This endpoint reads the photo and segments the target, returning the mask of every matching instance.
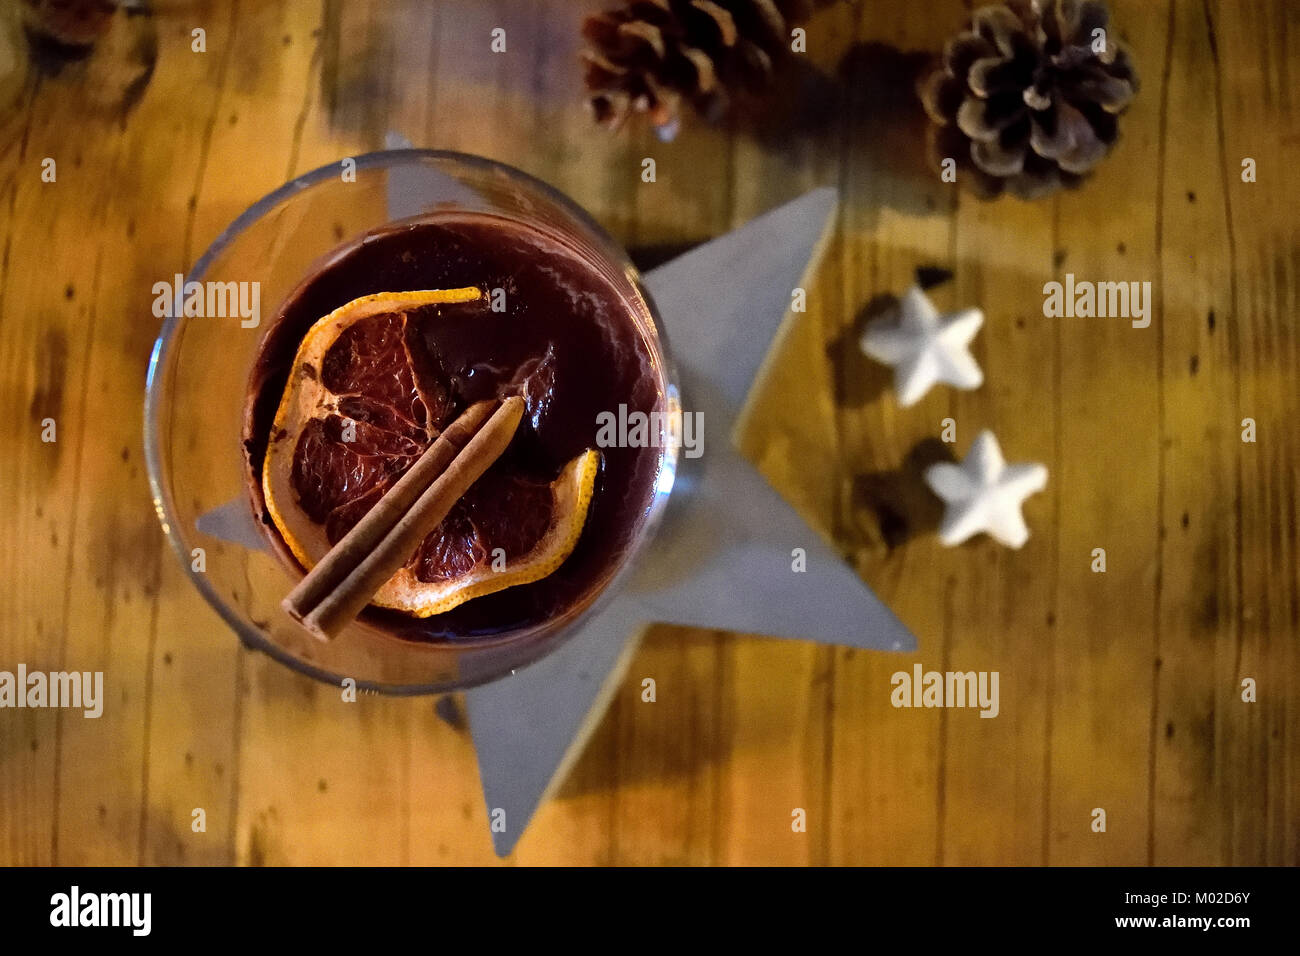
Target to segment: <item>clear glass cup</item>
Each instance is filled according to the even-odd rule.
[[[625,582],[628,572],[646,546],[667,502],[676,469],[676,448],[665,442],[659,450],[659,477],[650,503],[614,573],[596,598],[559,619],[494,636],[436,643],[407,641],[360,619],[329,643],[316,640],[281,609],[280,601],[300,578],[264,545],[249,502],[241,442],[246,391],[265,327],[291,293],[328,253],[368,232],[414,216],[451,212],[490,213],[522,222],[571,247],[626,298],[658,374],[664,409],[680,408],[662,329],[639,275],[624,250],[577,205],[547,185],[515,169],[482,158],[448,152],[393,150],[356,157],[355,181],[346,181],[337,162],[287,183],[249,208],[202,255],[185,281],[260,282],[260,326],[243,328],[239,318],[166,317],[150,359],[145,402],[145,449],[155,507],[164,530],[194,585],[245,643],[304,673],[337,686],[347,677],[360,687],[399,694],[436,693],[487,682],[528,664],[554,649]]]

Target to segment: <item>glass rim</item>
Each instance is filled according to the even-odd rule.
[[[143,410],[144,452],[152,501],[158,521],[187,578],[245,646],[265,653],[278,662],[313,679],[336,686],[349,675],[339,674],[298,658],[238,617],[202,573],[194,572],[180,536],[172,498],[163,482],[163,466],[157,422],[161,409],[162,361],[186,318],[183,314],[164,316],[147,365]],[[653,330],[658,338],[664,385],[671,396],[678,393],[665,330],[638,271],[624,248],[584,208],[557,188],[515,167],[486,157],[449,150],[407,148],[378,150],[353,157],[357,170],[388,167],[402,160],[436,160],[500,173],[538,192],[573,217],[601,242],[645,300]],[[614,595],[629,573],[637,553],[649,544],[662,515],[667,496],[676,479],[677,451],[669,442],[661,451],[660,468],[648,511],[620,567],[610,576],[594,599],[556,634],[534,643],[562,643]],[[291,179],[251,204],[224,228],[197,259],[185,277],[186,283],[206,274],[211,265],[238,235],[281,203],[302,192],[338,175],[339,159]],[[351,677],[358,688],[395,696],[420,696],[464,690],[500,679],[504,674],[451,683],[389,684]],[[528,666],[547,656],[550,650],[530,657],[517,666]]]

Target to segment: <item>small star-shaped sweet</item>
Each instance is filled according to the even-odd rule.
[[[919,287],[914,285],[902,297],[895,312],[872,321],[863,332],[860,342],[863,351],[874,359],[895,367],[895,388],[899,403],[903,407],[914,405],[935,383],[942,382],[964,389],[978,388],[983,382],[982,371],[967,348],[983,323],[983,312],[975,307],[942,316]]]
[[[931,488],[945,503],[945,511],[939,534],[944,545],[955,546],[984,531],[1001,543],[1012,548],[1020,548],[1030,535],[1020,510],[1024,500],[1045,487],[1048,476],[1046,466],[1036,463],[1006,464],[994,434],[986,429],[978,435],[961,465],[945,462],[932,465],[925,471],[925,479]]]

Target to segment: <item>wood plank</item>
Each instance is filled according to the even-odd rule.
[[[32,380],[31,410],[48,406],[58,421],[65,466],[75,470],[75,483],[59,488],[51,530],[28,537],[49,542],[54,554],[25,551],[24,562],[41,581],[19,593],[44,601],[61,619],[42,640],[52,669],[105,672],[104,716],[89,721],[74,713],[49,713],[51,731],[42,738],[56,753],[55,790],[41,810],[51,815],[51,860],[62,863],[134,863],[139,857],[147,744],[140,730],[147,719],[149,676],[147,661],[160,548],[157,526],[143,507],[132,511],[105,503],[148,499],[139,445],[141,385],[152,336],[151,321],[120,323],[122,312],[146,315],[149,285],[137,285],[139,261],[112,252],[135,226],[113,203],[105,182],[130,188],[136,181],[121,129],[131,118],[122,112],[119,81],[132,70],[143,70],[152,22],[121,15],[95,55],[42,81],[27,161],[50,155],[59,162],[59,182],[38,187],[39,209],[15,209],[17,254],[10,265],[24,284],[11,301],[48,303],[44,310],[23,312],[24,321],[4,324],[21,336],[39,335],[38,342],[12,344],[14,355],[31,355],[39,376]],[[32,625],[44,629],[40,612],[17,633]]]
[[[405,783],[409,819],[407,859],[412,865],[487,865],[497,862],[492,846],[487,809],[484,802],[473,743],[464,720],[463,695],[451,695],[440,711],[460,722],[454,726],[435,712],[440,706],[427,699],[403,701],[409,721],[409,775]],[[561,849],[567,854],[569,846],[563,845]]]
[[[6,125],[8,147],[0,157],[4,220],[3,257],[0,270],[0,394],[11,408],[23,409],[22,440],[12,451],[8,466],[0,472],[0,492],[19,505],[0,517],[0,528],[6,540],[27,542],[23,549],[5,549],[0,556],[0,571],[11,584],[0,598],[0,662],[12,673],[20,662],[32,670],[60,670],[60,646],[65,620],[61,597],[67,562],[59,545],[69,537],[77,482],[78,410],[68,385],[69,343],[65,321],[47,311],[29,311],[27,304],[45,292],[45,280],[32,274],[24,244],[51,241],[53,220],[45,218],[52,203],[67,211],[75,206],[74,188],[41,183],[39,151],[27,147],[33,123],[50,119],[43,109],[38,111],[24,69],[21,78],[6,76],[6,93],[15,108]],[[0,776],[0,862],[9,865],[49,865],[53,860],[56,802],[57,713],[50,710],[7,711],[0,723],[0,750],[7,771]],[[42,420],[55,418],[63,444],[41,443]],[[15,317],[26,314],[33,317],[20,323]]]
[[[140,861],[148,865],[233,864],[235,855],[239,746],[241,645],[189,581],[182,565],[167,547],[161,558],[149,651],[150,696],[144,733],[147,747]],[[165,13],[161,22],[163,54],[174,67],[157,77],[170,85],[156,87],[145,97],[129,131],[128,153],[136,157],[134,188],[119,198],[123,215],[132,216],[140,255],[134,264],[133,286],[141,288],[186,271],[227,220],[216,223],[215,216],[231,215],[229,204],[201,202],[215,161],[222,180],[244,179],[230,174],[238,161],[212,148],[223,127],[231,126],[230,100],[241,34],[224,6],[214,6],[191,17]],[[191,111],[177,125],[174,107],[177,97],[192,97],[194,88],[203,91],[202,108]],[[192,53],[190,32],[195,24],[206,24],[208,53]],[[194,809],[204,810],[203,831],[195,832]],[[202,496],[203,489],[190,487],[183,492]],[[256,25],[265,29],[271,25],[261,16]],[[182,168],[176,157],[189,160]]]
[[[862,355],[857,341],[864,322],[913,284],[917,267],[949,263],[953,241],[950,192],[926,166],[918,142],[890,133],[894,123],[919,133],[923,128],[918,104],[909,96],[914,64],[904,53],[938,46],[964,19],[958,3],[935,10],[897,9],[882,16],[862,10],[856,11],[856,65],[849,79],[841,173],[844,206],[840,276],[842,299],[838,315],[832,312],[827,339],[839,396],[839,448],[843,462],[834,533],[855,555],[864,577],[918,638],[918,654],[902,656],[835,650],[833,747],[830,754],[832,835],[828,861],[843,864],[925,864],[936,860],[942,744],[937,712],[896,710],[890,703],[890,675],[919,661],[928,668],[940,665],[944,620],[939,596],[946,587],[939,544],[926,527],[926,497],[906,463],[935,432],[949,407],[946,389],[934,389],[913,408],[901,409],[893,397],[892,372]],[[900,522],[899,538],[883,539],[881,523]],[[935,291],[937,306],[952,306],[950,289]],[[892,109],[903,119],[884,121]]]
[[[544,40],[557,38],[547,35],[545,12],[550,8],[536,4],[522,5],[503,0],[455,0],[438,4],[435,60],[438,65],[435,112],[431,118],[428,145],[437,148],[449,148],[497,159],[530,171],[545,155],[532,136],[537,63],[541,62]],[[492,52],[492,30],[505,29],[505,52]]]
[[[1300,159],[1300,123],[1291,80],[1300,70],[1295,6],[1275,1],[1257,6],[1219,3],[1211,6],[1211,65],[1215,66],[1221,123],[1217,145],[1230,228],[1231,304],[1221,325],[1237,367],[1237,396],[1223,435],[1225,444],[1240,438],[1240,422],[1248,416],[1257,422],[1257,443],[1232,445],[1239,459],[1237,482],[1239,637],[1232,665],[1220,671],[1220,692],[1226,696],[1215,740],[1221,737],[1231,834],[1227,862],[1294,865],[1300,850],[1300,779],[1295,751],[1300,732],[1295,702],[1300,691],[1295,638],[1300,632],[1300,591],[1296,509],[1300,442],[1294,426],[1300,403],[1295,384],[1300,367],[1294,322],[1300,282],[1299,239],[1295,216],[1278,214],[1295,206],[1297,192],[1290,171]],[[1254,677],[1260,689],[1257,704],[1241,703],[1241,679]],[[1255,184],[1241,180],[1243,157],[1255,158],[1258,170]]]
[[[704,631],[657,626],[650,630],[628,668],[628,677],[605,719],[614,726],[615,748],[601,774],[613,790],[611,862],[617,865],[695,865],[712,863],[718,859],[716,812],[719,805],[719,769],[728,759],[729,737],[720,722],[723,718],[717,683],[720,636]],[[640,681],[648,676],[656,680],[657,700],[653,704],[641,701]]]
[[[1005,200],[989,204],[963,195],[957,215],[955,305],[976,304],[985,311],[985,321],[974,347],[986,381],[978,391],[951,391],[949,410],[957,428],[954,455],[965,456],[975,436],[986,427],[995,433],[1008,460],[1045,462],[1050,472],[1047,491],[1029,498],[1022,509],[1032,536],[1021,550],[1011,550],[984,535],[945,553],[949,580],[942,661],[929,660],[940,671],[987,671],[999,674],[998,715],[985,720],[975,711],[952,710],[939,712],[944,745],[939,862],[961,865],[1033,865],[1043,863],[1048,806],[1048,712],[1052,698],[1055,580],[1041,569],[1054,567],[1057,552],[1056,515],[1059,509],[1056,456],[1059,356],[1055,355],[1056,322],[1041,315],[1042,285],[1052,266],[1052,203]]]
[[[1150,732],[1157,650],[1155,611],[1159,585],[1160,423],[1160,336],[1169,316],[1154,314],[1149,329],[1133,328],[1126,318],[1058,319],[1060,366],[1059,453],[1053,481],[1060,497],[1056,639],[1054,646],[1048,862],[1135,864],[1148,862],[1152,821]],[[1123,140],[1084,189],[1060,196],[1054,278],[1062,282],[1067,272],[1087,281],[1152,280],[1158,276],[1157,219],[1162,96],[1169,3],[1117,5],[1116,21],[1144,69],[1145,87],[1123,120]],[[1091,573],[1092,549],[1106,549],[1107,573]],[[1093,808],[1106,810],[1106,833],[1091,830]]]
[[[1163,155],[1159,275],[1155,286],[1161,306],[1162,511],[1156,696],[1152,735],[1155,809],[1151,862],[1211,865],[1229,861],[1230,824],[1223,798],[1230,772],[1218,737],[1231,709],[1243,707],[1229,673],[1237,642],[1237,536],[1233,511],[1240,430],[1231,417],[1236,391],[1230,343],[1220,327],[1210,328],[1208,316],[1231,315],[1231,251],[1227,239],[1223,172],[1217,141],[1217,107],[1207,20],[1200,3],[1180,3],[1175,8],[1166,112],[1166,143],[1204,143],[1204,149],[1166,148]]]
[[[722,768],[721,799],[716,821],[721,863],[798,865],[825,862],[833,832],[829,754],[834,714],[832,687],[835,650],[808,642],[737,637],[720,644],[720,662],[730,757]],[[785,318],[794,322],[743,411],[734,435],[738,448],[825,539],[832,539],[843,469],[836,433],[836,416],[826,349],[826,329],[841,313],[839,244],[833,237],[806,283],[807,310]],[[841,133],[837,124],[810,122],[798,109],[799,97],[823,81],[814,77],[831,72],[853,43],[852,20],[848,10],[838,10],[809,22],[808,54],[791,65],[771,93],[769,116],[737,119],[732,154],[732,229],[821,185],[838,185]],[[792,813],[803,810],[805,830],[793,830]],[[810,108],[833,108],[828,99]]]

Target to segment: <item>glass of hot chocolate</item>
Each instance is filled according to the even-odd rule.
[[[146,401],[146,449],[156,511],[192,582],[245,642],[318,679],[397,693],[437,692],[496,679],[549,653],[616,589],[648,542],[672,486],[677,456],[668,425],[680,404],[654,307],[625,251],[573,202],[539,181],[496,162],[458,154],[402,150],[372,154],[310,172],[256,203],[217,238],[188,276],[160,277],[154,311],[166,315],[150,364]],[[655,426],[633,443],[601,441],[601,420],[640,414]],[[319,577],[328,626],[288,598],[312,590]],[[335,599],[349,589],[358,609],[339,615]],[[386,547],[393,566],[375,562]]]

